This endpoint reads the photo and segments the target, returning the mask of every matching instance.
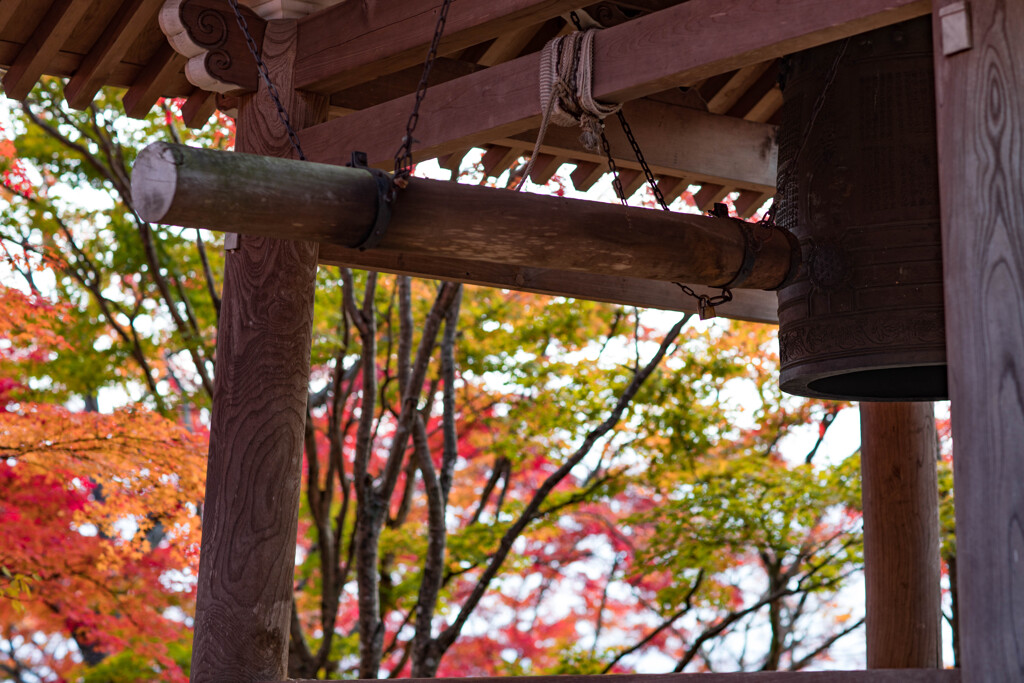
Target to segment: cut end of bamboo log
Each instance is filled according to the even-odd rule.
[[[174,146],[163,142],[158,142],[149,145],[140,152],[133,166],[132,179],[132,197],[137,212],[144,221],[156,223],[161,222],[167,214],[174,200],[177,188],[178,168],[184,161],[181,151]]]

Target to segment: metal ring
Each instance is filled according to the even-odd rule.
[[[723,285],[715,285],[716,288],[727,290],[737,287],[745,281],[753,272],[756,261],[757,251],[755,247],[753,234],[749,223],[740,219],[729,219],[736,223],[740,229],[744,239],[744,253],[743,260],[740,267],[733,278],[727,283]]]
[[[796,279],[802,264],[802,250],[798,238],[790,231],[776,225],[775,229],[782,233],[788,241],[790,249],[790,261],[788,270],[782,281],[774,287],[768,289],[765,291],[777,291],[787,286]]]
[[[354,244],[349,247],[362,251],[373,248],[379,245],[385,235],[391,219],[394,196],[392,179],[391,175],[380,169],[364,168],[374,176],[377,186],[377,209],[374,221],[367,232]]]

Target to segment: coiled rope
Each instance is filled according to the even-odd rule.
[[[581,127],[580,143],[588,150],[597,152],[600,144],[604,118],[621,110],[621,104],[612,104],[600,102],[594,99],[592,91],[593,81],[593,39],[599,29],[590,29],[555,38],[548,42],[541,53],[539,83],[542,118],[537,140],[516,190],[521,190],[531,172],[549,125],[572,126],[577,125]]]

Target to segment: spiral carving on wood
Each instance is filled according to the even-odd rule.
[[[258,73],[244,36],[230,7],[222,0],[167,0],[159,15],[160,26],[173,48],[181,54],[189,58],[184,74],[192,84],[202,89],[221,93],[243,91],[254,91],[258,84]],[[257,45],[261,44],[265,30],[265,21],[247,7],[241,7],[249,30]]]

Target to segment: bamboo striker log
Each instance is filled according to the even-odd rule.
[[[414,178],[407,189],[400,191],[386,235],[376,250],[638,278],[722,286],[732,281],[743,265],[747,239],[740,221],[501,190]],[[138,213],[147,221],[278,238],[292,238],[346,246],[358,243],[375,219],[378,204],[376,180],[364,170],[154,142],[140,153],[133,170],[132,190]],[[794,254],[786,237],[775,230],[761,245],[750,274],[738,287],[772,290],[785,280]]]

